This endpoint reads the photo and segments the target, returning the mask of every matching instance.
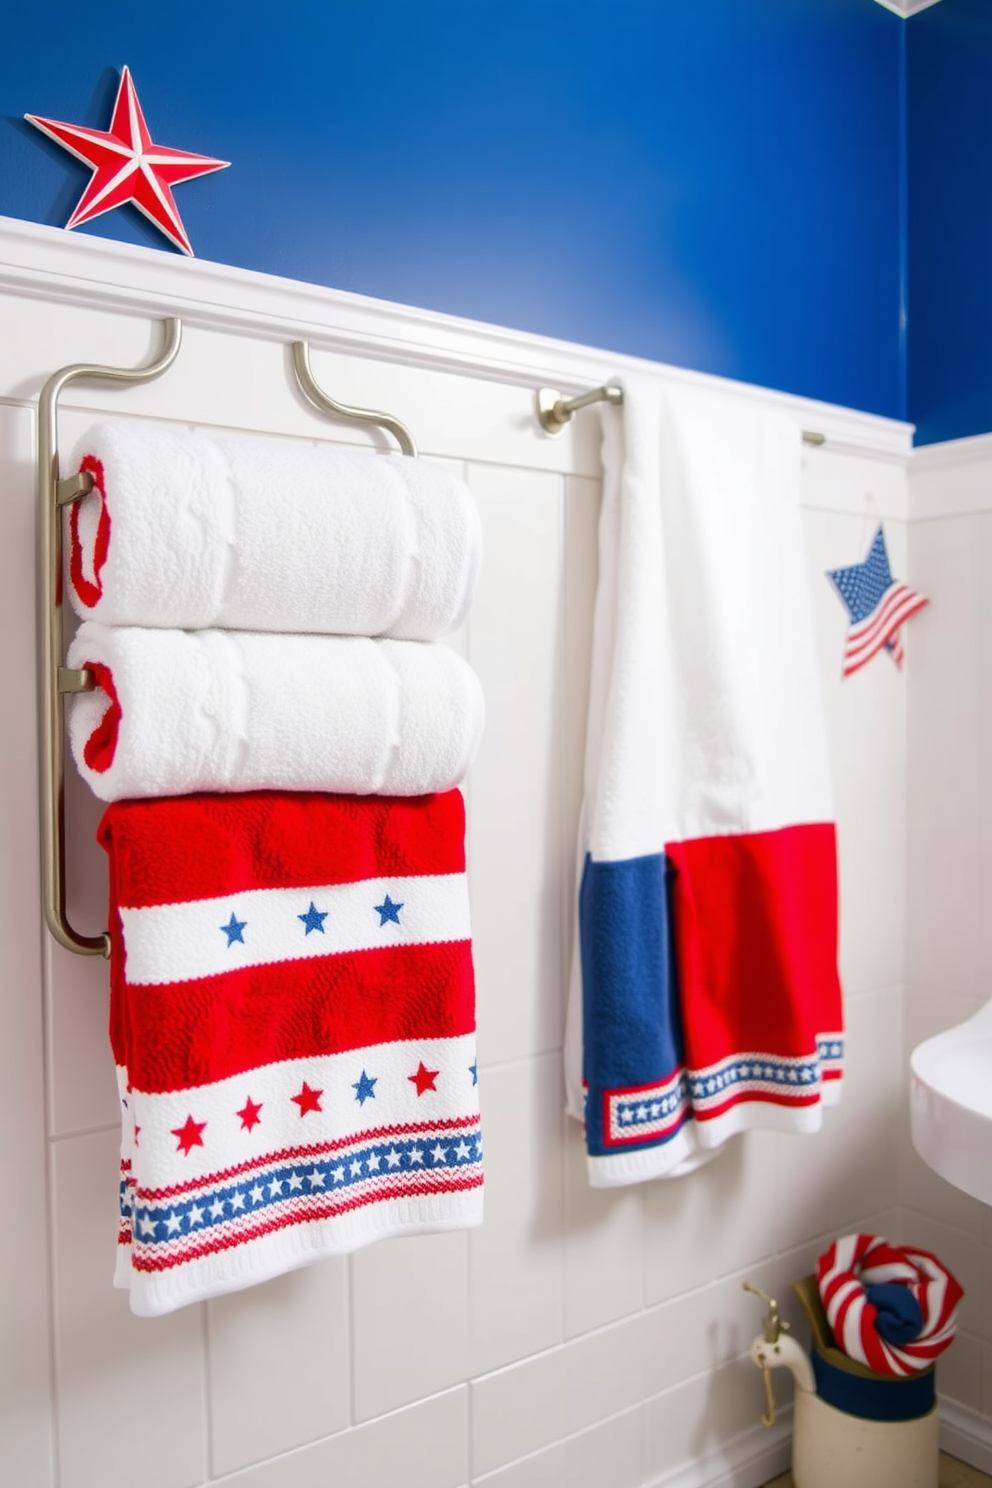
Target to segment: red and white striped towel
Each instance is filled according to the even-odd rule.
[[[121,1213],[116,1284],[129,1289],[133,1312],[155,1316],[389,1236],[466,1227],[482,1221],[482,1174],[475,1044],[474,983],[465,872],[463,800],[456,791],[403,799],[267,792],[125,801],[110,805],[98,831],[111,863],[111,1037],[118,1070],[122,1115]]]
[[[933,1254],[914,1248],[892,1246],[879,1236],[859,1233],[838,1238],[819,1259],[817,1276],[821,1298],[838,1347],[851,1357],[879,1373],[903,1377],[927,1369],[952,1341],[956,1330],[956,1308],[964,1293],[959,1283]],[[904,1285],[918,1304],[923,1324],[914,1339],[897,1344],[884,1338],[878,1330],[878,1311],[869,1296],[869,1289],[895,1283]]]

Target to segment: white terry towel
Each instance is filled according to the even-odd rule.
[[[69,592],[79,616],[109,624],[191,629],[213,628],[434,639],[459,627],[469,610],[481,557],[481,529],[476,506],[465,484],[446,468],[423,459],[349,451],[263,437],[216,438],[199,431],[173,430],[126,421],[106,421],[91,428],[77,446],[75,465],[93,474],[95,490],[70,506],[68,520]]]
[[[578,945],[570,998],[566,1061],[570,1111],[585,1120],[589,1181],[597,1187],[683,1173],[735,1133],[755,1126],[812,1132],[839,1091],[843,1051],[841,992],[837,974],[837,883],[835,831],[800,508],[800,428],[788,415],[732,391],[625,378],[624,407],[604,409],[604,483],[579,862]]]
[[[213,630],[190,632],[105,626],[85,621],[69,648],[68,666],[95,669],[98,688],[70,699],[68,736],[79,771],[101,800],[263,789],[410,796],[451,789],[466,775],[481,735],[484,707],[480,684],[468,664],[445,644],[350,637],[292,636]]]

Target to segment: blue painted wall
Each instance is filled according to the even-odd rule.
[[[918,426],[918,444],[992,431],[992,0],[942,0],[938,5],[913,17],[907,27],[910,289],[909,408]]]
[[[121,64],[130,65],[152,133],[159,142],[232,160],[232,169],[176,188],[177,202],[198,256],[637,354],[899,417],[905,404],[900,322],[902,21],[871,0],[451,0],[176,0],[162,9],[125,2],[16,4],[8,0],[0,43],[0,213],[61,226],[88,180],[88,171],[22,121],[25,111],[106,128]],[[133,209],[125,207],[80,230],[169,249]]]

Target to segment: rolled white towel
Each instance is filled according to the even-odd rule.
[[[69,592],[79,616],[109,624],[191,629],[212,628],[433,639],[457,629],[469,610],[481,557],[481,529],[475,504],[465,484],[449,469],[422,459],[351,451],[263,437],[215,438],[201,432],[108,420],[91,428],[76,447],[75,466],[94,475],[94,491],[70,506],[68,520]]]
[[[69,648],[68,665],[95,670],[98,689],[71,697],[68,711],[70,744],[80,772],[101,800],[262,789],[409,796],[451,789],[466,775],[481,734],[484,708],[480,684],[470,666],[445,644],[348,637],[292,636],[210,630],[193,632],[109,627],[85,621]]]

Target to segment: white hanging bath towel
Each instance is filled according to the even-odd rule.
[[[94,691],[75,695],[69,705],[69,737],[77,767],[96,795],[104,801],[216,791],[281,790],[408,796],[448,790],[464,779],[481,735],[484,713],[481,687],[470,666],[445,643],[210,630],[191,632],[103,626],[88,620],[80,628],[69,649],[68,666],[94,669],[98,685]]]
[[[604,407],[604,486],[579,865],[579,945],[573,969],[566,1051],[569,1110],[585,1120],[590,1182],[599,1187],[688,1171],[734,1133],[758,1125],[807,1132],[820,1126],[822,1105],[840,1092],[842,1009],[836,964],[837,908],[835,831],[811,623],[799,500],[801,432],[786,415],[729,392],[627,379],[623,408]]]
[[[260,437],[222,438],[125,421],[108,421],[92,427],[76,447],[75,466],[93,474],[94,491],[70,506],[67,521],[69,593],[79,615],[107,624],[189,629],[216,628],[433,639],[457,629],[468,613],[481,559],[481,526],[471,493],[451,470],[423,459],[357,452]]]

